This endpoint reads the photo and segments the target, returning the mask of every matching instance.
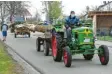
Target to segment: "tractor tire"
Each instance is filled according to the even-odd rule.
[[[92,59],[94,55],[95,54],[90,54],[84,55],[83,53],[83,55],[86,61],[87,60],[92,60]]]
[[[50,45],[50,43],[45,40],[43,45],[44,49],[44,55],[47,56],[49,55]]]
[[[14,34],[15,38],[17,38],[17,36],[18,35]]]
[[[69,46],[67,46],[63,48],[63,57],[64,63],[66,67],[70,67],[72,62],[72,56]]]
[[[52,37],[51,43],[53,44],[51,44],[52,50],[52,54],[54,61],[59,62],[62,60],[62,49],[61,51],[62,48],[60,46],[62,39],[61,35],[59,34],[55,34],[57,35],[53,34]]]
[[[41,46],[40,42],[40,38],[39,36],[36,40],[36,49],[38,53],[40,50],[40,46]]]
[[[28,35],[29,39],[31,35],[30,36],[30,32]]]
[[[104,45],[102,45],[99,47],[100,50],[98,51],[100,53],[98,54],[99,58],[102,65],[107,65],[109,61],[109,50],[108,50],[108,47]],[[101,52],[103,52],[101,53]],[[102,53],[104,53],[102,54]]]

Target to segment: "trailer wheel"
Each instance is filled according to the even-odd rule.
[[[17,36],[18,35],[14,34],[15,38],[17,38]]]
[[[28,33],[28,37],[30,38],[30,33]]]
[[[49,55],[50,43],[45,40],[43,45],[44,49],[44,55],[47,56]]]
[[[98,54],[101,64],[103,65],[107,65],[109,61],[109,51],[107,46],[103,45],[102,45],[98,48],[101,50],[97,51],[100,53]]]
[[[72,55],[70,51],[70,48],[67,46],[63,48],[63,57],[64,63],[66,67],[70,67],[72,62]]]
[[[40,42],[40,38],[39,36],[36,40],[36,49],[39,53],[40,49],[40,45],[41,47]]]

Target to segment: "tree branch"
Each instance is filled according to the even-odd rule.
[[[9,7],[11,6],[7,4],[10,4],[8,2],[4,2],[6,6],[8,9],[8,10],[12,9]]]

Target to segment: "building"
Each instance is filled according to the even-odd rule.
[[[94,33],[96,34],[97,31],[103,32],[107,35],[111,34],[110,33],[110,31],[112,27],[112,11],[92,11],[88,13],[88,17],[91,17],[93,20],[93,25]]]
[[[109,35],[112,30],[112,1],[105,2],[104,0],[104,4],[99,6],[96,11],[89,11],[88,13],[88,17],[92,18],[93,20],[93,27],[95,35],[99,32],[99,33],[103,32],[105,35]]]

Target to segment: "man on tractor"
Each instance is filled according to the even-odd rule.
[[[73,11],[72,10],[70,14],[65,20],[65,25],[67,37],[67,41],[70,41],[71,39],[71,30],[74,25],[78,25],[79,21],[79,19],[75,16],[75,12]]]

